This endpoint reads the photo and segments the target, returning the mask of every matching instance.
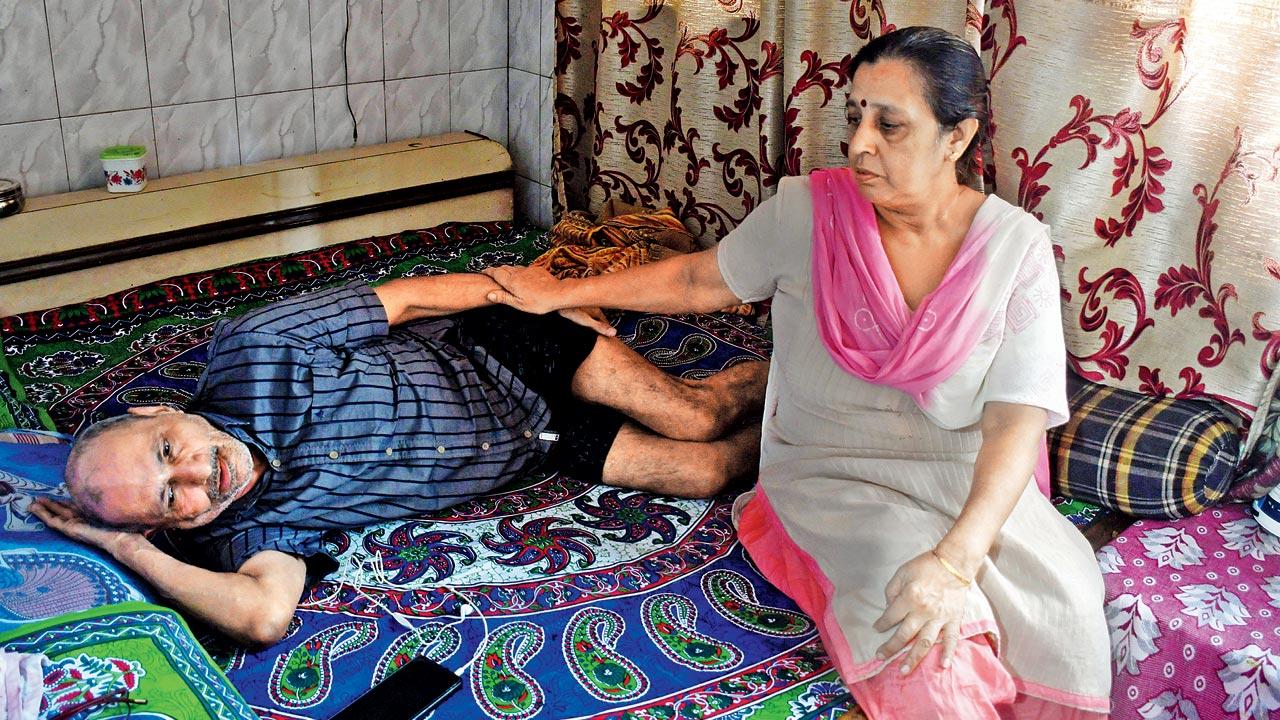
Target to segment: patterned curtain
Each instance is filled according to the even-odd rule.
[[[1115,3],[1092,0],[1019,0],[988,9],[992,101],[997,128],[994,138],[994,179],[999,195],[1039,215],[1052,226],[1059,258],[1071,365],[1085,378],[1154,395],[1213,396],[1251,413],[1265,398],[1266,382],[1280,355],[1280,97],[1273,89],[1280,70],[1280,4],[1239,0]]]
[[[927,23],[962,34],[980,48],[991,81],[992,137],[983,172],[988,189],[1038,215],[1052,227],[1060,264],[1070,363],[1090,380],[1156,395],[1217,398],[1250,415],[1266,396],[1268,379],[1280,358],[1280,95],[1270,89],[1280,70],[1280,4],[1266,0],[937,0],[558,0],[554,163],[558,207],[595,210],[610,198],[672,209],[703,242],[715,242],[775,191],[779,178],[845,162],[847,69],[859,46],[892,28]]]

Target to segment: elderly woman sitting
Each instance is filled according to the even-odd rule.
[[[498,268],[490,274],[505,290],[490,297],[533,312],[594,305],[664,312],[710,311],[735,302],[773,298],[775,355],[768,388],[759,483],[737,506],[740,537],[764,574],[817,620],[828,651],[861,708],[872,718],[1098,717],[1109,710],[1109,650],[1101,577],[1088,544],[1047,501],[1044,430],[1066,420],[1065,359],[1056,274],[1047,228],[1022,210],[970,187],[987,118],[985,78],[979,57],[964,41],[939,29],[915,27],[895,31],[870,42],[854,57],[848,106],[850,166],[789,179],[715,249],[597,278],[557,281],[538,269]]]

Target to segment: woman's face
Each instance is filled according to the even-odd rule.
[[[861,65],[855,73],[847,105],[849,128],[849,161],[862,194],[875,205],[890,208],[915,205],[926,201],[945,184],[956,185],[953,156],[963,149],[952,132],[943,133],[925,98],[923,82],[913,66],[902,60],[886,59],[874,63]]]

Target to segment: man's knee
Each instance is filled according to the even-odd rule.
[[[704,499],[713,497],[724,491],[731,479],[729,464],[720,452],[715,452],[708,448],[706,452],[696,453],[685,466],[679,495],[686,498]]]
[[[684,415],[685,419],[678,428],[679,436],[672,439],[701,442],[707,442],[719,439],[727,432],[727,420],[716,405],[700,395],[694,395],[685,409]]]

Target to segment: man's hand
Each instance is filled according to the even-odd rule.
[[[600,308],[568,308],[557,311],[560,315],[566,319],[595,331],[601,335],[608,337],[616,336],[617,331],[609,322]]]
[[[46,498],[37,498],[31,504],[31,511],[48,526],[75,540],[98,547],[114,557],[117,551],[127,543],[142,537],[139,533],[97,526],[90,523],[73,507],[64,503]]]
[[[498,266],[485,269],[481,272],[502,287],[488,293],[487,298],[490,302],[505,304],[522,311],[534,314],[543,314],[564,308],[562,282],[540,267]]]
[[[943,645],[941,663],[943,668],[948,668],[960,638],[960,623],[965,609],[967,587],[947,571],[930,552],[924,552],[903,565],[890,580],[885,591],[888,608],[872,626],[876,632],[885,632],[896,626],[898,630],[877,649],[877,657],[887,659],[910,644],[910,649],[901,664],[902,672],[909,673],[917,667],[935,643],[941,641]]]
[[[76,540],[101,548],[153,585],[159,593],[171,599],[179,606],[241,642],[254,645],[268,645],[282,638],[305,586],[306,566],[302,558],[272,550],[259,552],[243,563],[237,572],[213,572],[178,560],[165,554],[139,533],[100,527],[87,522],[76,509],[64,503],[41,498],[32,502],[32,512],[49,526]]]

